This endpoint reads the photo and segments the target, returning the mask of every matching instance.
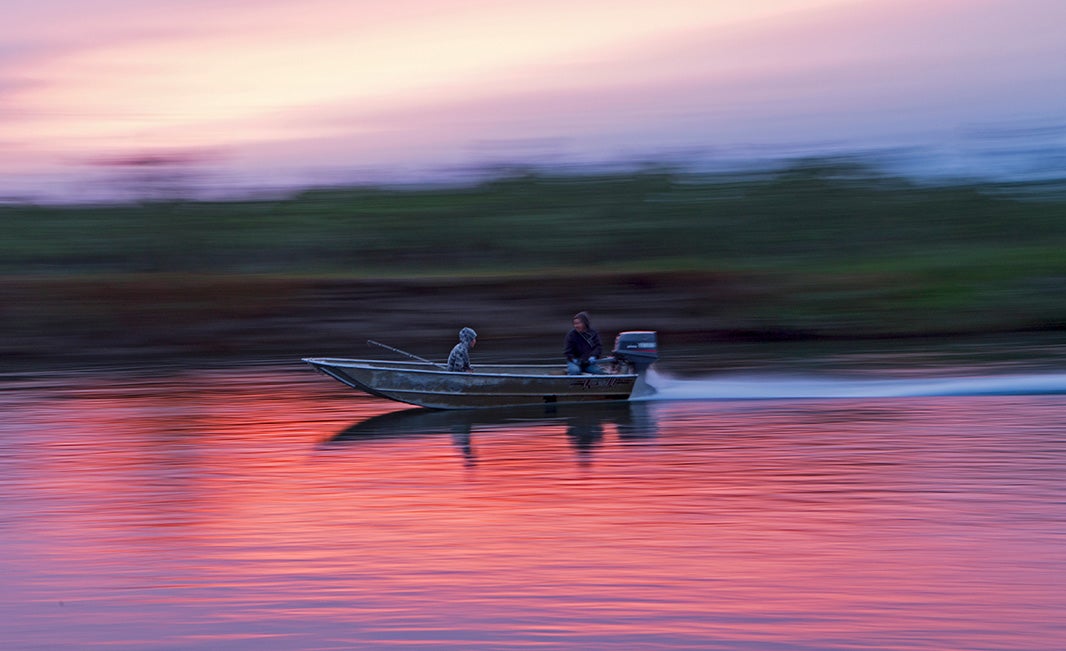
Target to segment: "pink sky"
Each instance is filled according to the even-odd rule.
[[[415,171],[529,160],[580,163],[699,155],[849,151],[883,147],[958,146],[960,134],[1035,126],[1066,147],[1066,3],[1059,0],[766,0],[753,3],[687,0],[510,1],[506,0],[266,1],[7,0],[0,44],[0,194],[76,193],[101,172],[100,162],[148,156],[204,156],[206,176],[249,186],[328,181],[369,171],[399,180]]]

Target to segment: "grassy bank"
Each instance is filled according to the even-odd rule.
[[[467,188],[393,190],[362,188],[311,191],[286,200],[230,203],[178,202],[121,206],[67,207],[8,206],[0,209],[6,236],[0,240],[0,274],[155,273],[159,272],[384,275],[543,273],[570,266],[643,271],[651,269],[750,270],[797,273],[905,273],[983,268],[986,275],[1011,276],[1062,271],[1066,262],[1066,198],[1035,194],[1032,187],[1005,188],[979,185],[920,186],[882,175],[862,165],[821,161],[770,174],[698,176],[661,171],[599,176],[514,176]]]
[[[817,161],[773,173],[703,176],[655,170],[638,173],[575,176],[517,175],[465,188],[316,190],[278,201],[146,203],[141,205],[68,207],[10,206],[0,208],[0,266],[5,355],[23,357],[93,345],[172,354],[281,349],[304,340],[333,350],[349,338],[390,331],[434,338],[469,320],[514,336],[554,330],[576,308],[591,309],[610,327],[656,327],[681,337],[766,339],[940,336],[1066,330],[1066,199],[1039,186],[916,185],[849,162]]]

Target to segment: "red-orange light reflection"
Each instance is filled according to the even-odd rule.
[[[670,403],[526,420],[479,416],[447,420],[447,426],[401,416],[382,429],[360,425],[396,406],[337,392],[318,378],[216,372],[149,382],[80,385],[36,393],[14,405],[7,438],[3,490],[9,510],[4,566],[9,582],[4,637],[40,645],[225,646],[230,649],[353,646],[720,648],[1052,649],[1066,641],[1051,623],[1062,606],[1062,437],[1066,408],[1057,397],[733,403]]]

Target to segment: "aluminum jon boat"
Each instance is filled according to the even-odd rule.
[[[565,364],[476,364],[471,372],[450,372],[429,361],[401,362],[361,359],[326,358],[303,358],[315,369],[351,387],[379,397],[432,409],[454,409],[562,404],[608,401],[622,401],[651,394],[655,391],[646,381],[647,370],[658,358],[656,333],[652,331],[621,332],[616,339],[613,357],[601,361],[602,375],[567,375]]]

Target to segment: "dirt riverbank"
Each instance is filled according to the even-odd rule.
[[[856,326],[831,328],[790,316],[783,302],[790,288],[759,283],[757,279],[713,273],[669,273],[536,278],[392,279],[303,279],[245,276],[148,276],[101,278],[10,279],[0,282],[0,319],[5,335],[0,347],[5,372],[33,365],[69,367],[158,363],[187,364],[289,359],[305,356],[377,356],[382,350],[367,351],[366,339],[375,339],[429,357],[445,357],[459,328],[469,324],[480,332],[479,353],[486,361],[514,357],[556,357],[573,312],[589,310],[607,345],[623,329],[652,329],[677,349],[705,344],[755,345],[760,343],[914,339],[919,336],[947,339],[969,336],[1002,336],[1010,333],[967,329],[962,321],[957,331],[895,332],[872,321],[859,320],[842,305],[841,314]]]

